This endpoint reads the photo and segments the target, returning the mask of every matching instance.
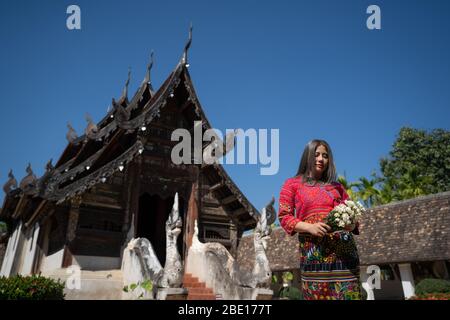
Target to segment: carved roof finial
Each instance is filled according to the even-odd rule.
[[[193,28],[192,23],[191,21],[189,32],[189,37],[184,49],[184,51],[182,61],[187,67],[189,66],[187,57],[188,51],[191,45],[192,39],[192,32]]]
[[[113,108],[115,111],[115,115],[118,122],[121,123],[129,120],[131,113],[126,107],[124,107],[116,102],[114,98],[112,98],[112,104]]]
[[[33,173],[31,165],[31,163],[28,163],[28,165],[26,169],[26,172],[30,175],[34,174]]]
[[[128,77],[123,90],[121,98],[119,99],[120,103],[121,103],[127,99],[128,97],[128,86],[130,81],[131,75],[131,67],[129,67],[128,70]]]
[[[52,163],[52,159],[51,159],[47,162],[46,167],[46,171],[48,172],[54,169],[54,167]]]
[[[73,143],[78,137],[77,133],[76,132],[71,125],[69,121],[67,124],[68,129],[69,129],[66,135],[66,139],[67,139],[69,143]]]
[[[17,181],[14,176],[13,173],[12,169],[11,168],[8,174],[9,179],[8,180],[4,185],[3,187],[3,191],[7,194],[14,189],[17,188]]]
[[[147,69],[145,77],[143,83],[148,83],[149,85],[151,81],[150,72],[151,70],[154,62],[153,55],[154,57],[154,52],[152,49],[150,56],[150,61],[147,67]]]
[[[85,130],[85,134],[88,138],[93,139],[97,133],[98,131],[97,125],[94,123],[91,117],[88,113],[86,113],[85,118],[88,123],[88,124]]]
[[[26,169],[27,174],[28,175],[24,177],[20,183],[20,187],[23,191],[24,190],[30,187],[35,187],[37,179],[33,172],[32,168],[31,167],[31,163],[29,163]]]

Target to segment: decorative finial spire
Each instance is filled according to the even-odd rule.
[[[76,132],[71,125],[69,121],[67,124],[68,129],[69,129],[66,135],[66,139],[67,139],[69,143],[73,143],[78,137],[77,133]]]
[[[189,37],[188,41],[185,46],[183,55],[182,62],[187,66],[185,67],[189,67],[187,56],[188,50],[190,47],[192,40],[192,32],[193,28],[192,23],[191,21],[189,32]]]
[[[123,90],[121,98],[119,100],[120,102],[125,101],[126,98],[127,100],[128,94],[128,86],[130,81],[131,75],[131,67],[129,67],[128,70],[128,77]]]
[[[153,55],[154,57],[154,52],[152,49],[150,56],[150,61],[147,67],[147,70],[143,83],[147,83],[150,84],[150,72],[152,68],[154,62]]]
[[[46,171],[49,172],[54,169],[54,167],[52,163],[52,160],[54,159],[51,159],[47,162],[46,167]]]
[[[36,184],[37,179],[33,172],[32,168],[31,167],[31,163],[29,163],[26,169],[27,175],[21,180],[20,184],[20,188],[23,190],[28,189],[26,188],[34,187]]]
[[[3,187],[3,190],[7,195],[11,190],[15,190],[13,189],[17,188],[17,181],[14,176],[13,173],[12,169],[11,168],[8,174],[8,180]]]
[[[85,118],[88,124],[85,130],[85,135],[90,139],[94,139],[98,131],[97,125],[94,123],[91,117],[87,112],[85,115]]]
[[[28,163],[28,165],[26,169],[26,172],[30,175],[34,174],[33,173],[32,166],[31,168],[31,163]]]

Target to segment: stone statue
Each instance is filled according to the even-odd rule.
[[[274,214],[275,210],[273,206],[275,200],[273,197],[271,201],[267,206],[263,208],[258,222],[254,232],[255,263],[252,274],[253,276],[253,281],[250,282],[250,287],[260,287],[269,288],[270,286],[272,273],[270,269],[269,262],[266,255],[267,243],[271,233],[271,228],[269,223],[268,225],[268,219],[270,222],[270,214]]]
[[[179,287],[182,285],[184,270],[180,255],[177,246],[177,238],[181,232],[182,224],[182,220],[179,214],[179,204],[178,193],[176,193],[172,210],[166,223],[166,260],[163,275],[159,284],[159,287],[166,288],[172,288]]]
[[[124,252],[122,268],[124,275],[124,284],[128,286],[128,282],[137,282],[149,279],[152,281],[154,290],[161,288],[177,288],[181,287],[183,278],[184,270],[180,255],[177,248],[177,238],[181,232],[182,224],[182,220],[179,214],[179,206],[178,193],[176,193],[172,210],[166,223],[166,260],[164,268],[162,266],[149,240],[145,238],[132,239],[128,245]]]
[[[255,259],[253,269],[249,271],[242,269],[234,258],[222,244],[213,242],[201,243],[198,238],[198,232],[197,221],[195,221],[195,226],[192,244],[189,251],[187,267],[187,271],[198,277],[217,293],[221,294],[224,299],[254,299],[258,293],[258,289],[269,289],[271,281],[272,274],[266,254],[267,241],[271,232],[270,224],[272,223],[275,215],[274,202],[274,197],[271,202],[261,211],[254,233]]]
[[[12,170],[13,169],[11,169],[8,174],[9,179],[8,180],[4,185],[3,188],[4,192],[7,194],[14,189],[17,188],[17,181],[14,176]]]

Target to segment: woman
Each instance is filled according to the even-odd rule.
[[[323,222],[331,210],[337,205],[349,198],[343,186],[336,182],[336,172],[331,149],[326,141],[320,140],[312,140],[305,147],[296,176],[285,181],[280,194],[279,207],[279,219],[282,227],[290,236],[298,232],[300,245],[300,264],[302,283],[302,288],[304,299],[351,300],[361,299],[361,291],[359,277],[359,259],[352,233],[359,234],[358,225],[352,230],[348,229],[331,233],[328,225]]]

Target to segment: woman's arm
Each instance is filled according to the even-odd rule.
[[[299,233],[308,233],[314,236],[321,237],[323,237],[331,228],[330,226],[324,223],[320,222],[312,224],[310,223],[300,221],[300,222],[297,223],[295,227],[295,231]]]
[[[278,216],[281,226],[288,234],[292,236],[296,231],[297,233],[296,227],[297,223],[301,222],[301,220],[295,217],[295,182],[292,178],[286,180],[282,187],[280,192]]]

